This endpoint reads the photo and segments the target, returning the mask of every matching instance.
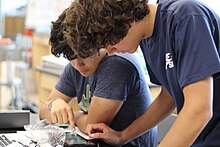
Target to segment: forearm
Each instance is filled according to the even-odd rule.
[[[176,120],[173,124],[171,128],[163,140],[160,144],[159,147],[168,147],[166,146],[173,147],[177,147],[175,146],[182,147],[186,147],[191,146],[193,142],[194,142],[206,125],[210,119],[211,117],[209,111],[207,114],[206,112],[208,111],[203,111],[199,112],[192,108],[187,110],[183,108],[183,109],[179,114]]]
[[[175,107],[174,103],[172,99],[173,98],[167,98],[167,99],[163,97],[158,97],[152,104],[145,113],[131,124],[131,125],[121,132],[121,140],[120,138],[121,143],[119,144],[124,144],[128,142],[130,140],[132,140],[136,138],[144,133],[154,127],[165,118],[172,113]]]
[[[55,88],[53,88],[53,89],[47,98],[47,99],[42,100],[41,98],[40,103],[40,111],[39,116],[40,114],[40,119],[46,119],[50,121],[52,123],[68,123],[72,126],[70,127],[74,127],[74,118],[73,109],[68,103],[71,99],[71,97],[64,94],[59,91]]]
[[[178,116],[176,120],[160,145],[160,147],[165,147],[167,146],[172,147],[176,146],[185,147],[191,146],[196,139],[209,121],[211,119],[213,106],[212,107],[213,99],[212,101],[213,92],[212,94],[213,88],[213,79],[212,77],[208,77],[204,79],[188,85],[183,88],[184,98],[184,103],[183,107]]]
[[[76,124],[82,132],[86,132],[86,128],[88,123],[87,122],[87,116],[89,116],[82,111],[80,109],[79,111],[75,111],[74,113],[74,117]]]
[[[49,112],[48,107],[48,101],[40,101],[39,114],[40,119],[43,120],[41,119],[46,119],[50,122],[52,122],[50,110]]]

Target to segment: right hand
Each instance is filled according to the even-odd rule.
[[[110,127],[103,123],[100,123],[96,124],[88,124],[86,129],[86,133],[88,133],[88,135],[92,138],[97,139],[101,139],[108,144],[113,145],[122,145],[122,139],[121,132],[118,132],[110,128]]]
[[[51,115],[52,123],[56,123],[65,124],[69,123],[72,129],[73,128],[75,127],[74,116],[74,112],[73,108],[69,107],[71,106],[67,104],[69,103],[67,103],[62,99],[57,99],[53,101],[51,111]]]

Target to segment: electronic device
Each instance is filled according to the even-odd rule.
[[[95,141],[89,140],[87,140],[77,134],[69,132],[66,132],[66,138],[65,145],[63,146],[68,147],[80,147],[84,146],[89,147],[97,147],[97,143],[96,145]]]
[[[30,123],[30,111],[28,110],[0,110],[0,131],[1,133],[8,132],[12,132],[12,133],[17,131],[20,130],[24,130],[24,125],[26,125]]]

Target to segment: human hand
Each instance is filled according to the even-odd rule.
[[[62,99],[55,99],[57,100],[53,101],[51,111],[50,110],[51,114],[52,123],[56,123],[65,124],[69,123],[72,129],[75,127],[74,115],[74,111],[73,108],[72,108]]]
[[[101,139],[108,144],[113,145],[122,145],[122,136],[121,132],[119,132],[115,131],[106,125],[107,124],[101,123],[97,123],[99,124],[88,124],[86,129],[86,133],[92,138],[97,139]]]

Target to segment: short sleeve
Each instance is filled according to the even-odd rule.
[[[182,88],[187,85],[202,79],[206,77],[214,75],[216,73],[220,72],[220,65],[219,52],[216,47],[216,43],[219,44],[219,42],[215,42],[213,37],[213,33],[215,28],[209,19],[201,15],[191,15],[180,21],[178,25],[176,33],[177,38],[175,43],[177,44],[176,52],[177,66],[177,72],[179,83]]]
[[[161,84],[158,80],[154,74],[152,70],[148,64],[146,60],[147,73],[148,72],[150,78],[150,82],[157,85],[161,85]]]
[[[75,71],[70,63],[65,67],[65,68],[59,80],[55,86],[56,89],[64,94],[69,96],[71,97],[75,97],[76,95],[76,90],[74,82],[75,82],[74,77],[77,75],[73,73],[75,72]]]
[[[133,91],[135,91],[135,87],[137,76],[137,71],[133,64],[129,61],[121,57],[117,56],[113,55],[115,56],[108,57],[102,64],[101,62],[98,72],[98,76],[95,90],[94,91],[94,96],[95,96],[112,99],[121,100],[125,101],[129,94]]]
[[[143,55],[144,57],[147,70],[148,73],[150,78],[150,82],[157,85],[161,85],[161,84],[156,77],[149,65],[147,60],[148,56],[147,58],[148,54],[148,51],[147,53],[148,47],[147,42],[144,38],[140,43],[140,47],[142,52],[143,52]]]

